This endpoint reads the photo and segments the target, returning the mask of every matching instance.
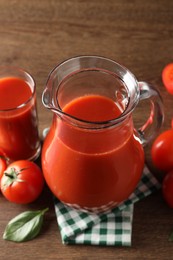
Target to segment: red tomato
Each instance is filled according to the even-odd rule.
[[[154,142],[152,146],[151,153],[152,160],[154,165],[160,170],[168,172],[168,171],[173,169],[173,129],[171,129],[166,131],[165,131],[158,136]]]
[[[173,170],[169,171],[171,172],[168,172],[164,178],[162,188],[163,196],[168,205],[172,208],[173,208]]]
[[[42,173],[40,169],[35,163],[25,160],[22,160],[11,163],[7,168],[6,171],[5,171],[1,180],[1,190],[4,196],[10,201],[15,203],[24,204],[29,203],[33,201],[39,196],[43,189],[44,183],[44,178]]]
[[[173,63],[168,64],[163,70],[162,73],[162,80],[167,90],[170,94],[173,94]]]
[[[0,150],[0,182],[1,180],[1,179],[5,170],[7,167],[7,159],[5,155],[1,149]]]
[[[171,121],[171,126],[173,129],[173,118]]]

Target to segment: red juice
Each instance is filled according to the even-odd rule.
[[[43,170],[47,183],[55,195],[62,201],[69,205],[76,206],[87,209],[97,208],[110,205],[114,206],[128,197],[134,190],[140,178],[144,163],[144,154],[143,149],[134,129],[131,116],[127,117],[121,124],[104,129],[84,129],[80,127],[70,125],[69,123],[55,115],[52,126],[43,146],[42,159]],[[106,97],[95,95],[89,95],[74,99],[62,108],[63,112],[80,119],[86,120],[92,122],[101,122],[114,119],[120,116],[122,112],[120,107],[112,100]]]
[[[40,144],[39,140],[37,127],[36,106],[36,96],[33,92],[29,84],[22,79],[15,77],[5,77],[0,79],[0,146],[11,160],[26,159],[32,159],[38,151]]]

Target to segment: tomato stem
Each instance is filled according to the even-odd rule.
[[[15,177],[11,174],[6,172],[4,172],[5,176],[9,177],[9,178],[13,179]]]
[[[19,174],[20,171],[18,171],[14,168],[11,168],[10,172],[4,172],[5,176],[9,177],[11,179],[16,179],[18,174]]]
[[[10,171],[11,172],[4,172],[4,174],[8,179],[6,183],[5,185],[4,183],[4,188],[5,188],[11,185],[15,182],[25,182],[25,180],[23,180],[19,178],[18,179],[18,174],[22,171],[27,169],[28,168],[23,168],[17,171],[15,168],[11,168]]]

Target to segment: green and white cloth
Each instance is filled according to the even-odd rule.
[[[91,214],[79,211],[71,208],[67,206],[55,199],[55,210],[63,244],[88,244],[93,245],[116,246],[131,246],[132,229],[133,213],[134,203],[144,198],[154,192],[160,188],[160,184],[156,179],[150,172],[145,165],[141,180],[136,189],[130,196],[129,198],[120,205],[112,210],[108,213],[96,214]]]

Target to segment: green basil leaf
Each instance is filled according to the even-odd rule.
[[[47,207],[46,209],[37,211],[26,211],[18,215],[9,222],[6,227],[3,235],[3,239],[12,241],[17,242],[22,242],[31,240],[36,237],[39,233],[41,229],[43,222],[43,218],[44,214],[48,209]]]

